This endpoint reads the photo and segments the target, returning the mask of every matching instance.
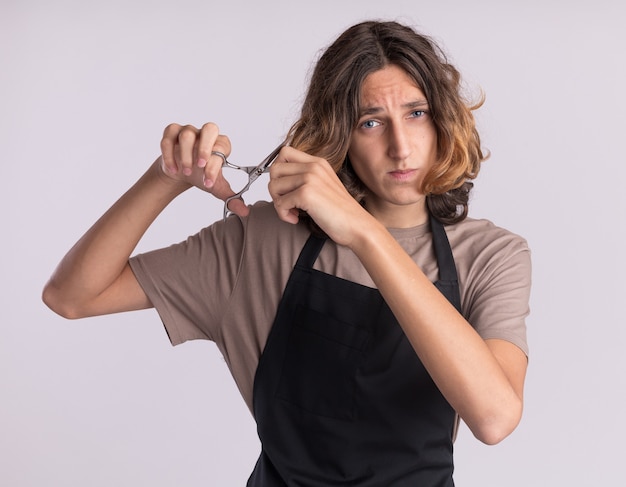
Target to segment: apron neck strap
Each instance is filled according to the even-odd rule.
[[[454,259],[446,232],[442,223],[431,214],[429,218],[433,241],[434,248],[439,270],[439,280],[444,281],[458,281],[458,277]],[[308,239],[296,263],[297,267],[312,268],[327,238],[316,236],[312,234]]]
[[[305,268],[309,269],[313,268],[313,266],[323,246],[326,241],[326,238],[321,237],[311,234],[308,239],[297,260],[296,266]]]
[[[439,270],[439,280],[448,281],[458,281],[458,277],[454,259],[447,235],[442,223],[431,214],[430,217],[430,224],[433,237],[433,243]]]

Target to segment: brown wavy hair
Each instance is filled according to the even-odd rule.
[[[398,65],[414,80],[427,99],[437,136],[437,160],[423,179],[421,191],[425,195],[430,212],[443,223],[456,223],[467,217],[469,194],[484,158],[472,111],[483,105],[483,98],[473,105],[467,102],[461,92],[461,78],[457,69],[448,62],[444,53],[432,39],[396,22],[367,21],[350,27],[333,42],[320,57],[313,71],[299,120],[291,127],[288,137],[292,146],[328,160],[352,196],[363,204],[367,190],[353,171],[347,154],[352,133],[359,119],[361,86],[368,75],[389,65]]]

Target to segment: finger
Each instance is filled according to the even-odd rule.
[[[198,143],[197,152],[198,158],[197,163],[200,168],[205,167],[213,150],[219,150],[214,147],[219,135],[219,127],[214,123],[206,123],[201,128],[198,135]],[[229,155],[226,152],[220,151],[227,155]]]
[[[191,125],[186,125],[180,129],[178,136],[178,158],[177,162],[184,175],[188,176],[192,174],[193,161],[194,161],[196,152],[195,147],[199,132],[197,128]]]
[[[284,209],[275,205],[275,208],[279,219],[287,223],[296,224],[299,222],[300,213],[298,209],[294,208],[288,209]]]
[[[217,125],[213,123],[208,123],[203,126],[201,130],[198,145],[198,166],[204,169],[204,183],[206,188],[211,188],[221,176],[223,163],[225,162],[225,158],[230,154],[231,148],[229,137],[219,134],[219,129]],[[223,157],[213,152],[218,152],[224,155]]]
[[[268,185],[268,190],[271,196],[274,198],[280,197],[295,191],[301,187],[306,183],[308,177],[305,173],[299,172],[288,173],[284,171],[282,171],[279,177],[272,173]]]
[[[321,159],[310,157],[306,162],[295,162],[293,158],[289,159],[289,163],[280,161],[272,165],[270,169],[270,181],[268,184],[269,193],[273,196],[282,196],[296,191],[304,186],[317,187],[321,187],[329,183],[328,177],[336,178],[334,172],[328,170],[327,164],[323,164],[318,162],[326,162]]]
[[[241,198],[237,198],[230,201],[227,206],[230,211],[235,214],[241,217],[244,217],[248,215],[250,211],[249,207],[245,203]]]
[[[230,142],[226,136],[220,136],[220,128],[213,122],[203,124],[198,135],[198,166],[203,167],[213,151],[218,151],[227,156],[230,154]]]
[[[291,223],[297,223],[298,219],[298,211],[295,203],[294,192],[303,185],[302,173],[306,170],[306,165],[301,162],[304,158],[310,157],[308,155],[289,147],[284,147],[280,152],[270,169],[270,180],[268,184],[268,189],[278,215],[281,220]]]
[[[299,219],[299,211],[296,205],[293,204],[293,194],[284,195],[274,194],[271,193],[273,204],[279,219],[292,224],[298,223]]]
[[[324,159],[306,153],[289,146],[285,146],[281,150],[274,162],[270,168],[270,177],[279,178],[287,175],[291,175],[310,170],[313,166],[328,164]]]
[[[229,183],[221,174],[213,187],[210,191],[214,196],[225,202],[229,198],[230,198],[236,194],[232,189]],[[229,201],[227,206],[230,211],[242,217],[249,215],[249,208],[245,203],[241,197]]]
[[[208,161],[204,161],[203,183],[205,188],[212,189],[215,185],[217,181],[224,179],[222,175],[222,167],[225,159],[219,154],[211,153],[208,158]],[[228,188],[230,191],[230,186],[229,186],[227,182]]]
[[[313,156],[291,149],[281,153],[280,160],[271,167],[270,174],[269,191],[280,219],[290,223],[296,223],[299,219],[300,209],[310,214],[310,210],[315,207],[319,210],[324,204],[342,197],[345,189],[330,166],[325,159]],[[328,209],[334,205],[326,205]]]
[[[179,169],[176,162],[175,151],[175,146],[177,145],[178,133],[180,132],[181,126],[175,123],[167,126],[164,131],[160,144],[163,166],[166,171],[172,174],[176,174]]]
[[[268,189],[278,216],[282,220],[286,222],[296,224],[299,220],[299,208],[303,207],[302,197],[299,192],[303,187],[307,178],[302,173],[288,174],[283,173],[281,177],[275,178],[273,176],[268,184]]]

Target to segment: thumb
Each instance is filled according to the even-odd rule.
[[[245,217],[249,215],[250,209],[241,198],[236,198],[229,201],[227,207],[231,212],[241,217]]]
[[[213,194],[216,197],[225,202],[229,198],[236,194],[232,189],[226,179],[220,174],[215,184],[212,188],[206,190]],[[241,217],[246,217],[249,213],[249,208],[241,198],[234,198],[228,202],[228,209],[232,212]]]

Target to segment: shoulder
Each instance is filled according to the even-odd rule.
[[[485,219],[468,219],[446,228],[458,271],[460,282],[468,299],[468,304],[481,297],[490,296],[501,298],[508,293],[515,293],[523,301],[527,302],[531,283],[531,266],[530,251],[526,239]]]
[[[491,238],[503,238],[525,244],[525,239],[521,236],[505,228],[499,226],[487,219],[477,219],[468,217],[456,224],[450,225],[445,227],[448,234],[452,233],[464,236],[464,237],[473,236],[479,237],[482,236],[488,236]]]
[[[242,261],[243,266],[253,266],[259,271],[265,272],[270,276],[276,273],[271,269],[280,269],[279,273],[286,269],[291,269],[295,262],[310,233],[308,227],[304,224],[295,224],[287,223],[279,219],[273,205],[269,202],[261,201],[251,206],[249,215],[244,218],[232,217],[228,220],[237,219],[242,229],[243,248]]]
[[[233,214],[224,221],[220,220],[202,230],[203,238],[207,239],[207,235],[211,235],[211,238],[239,245],[247,245],[251,243],[256,247],[266,248],[274,242],[287,242],[304,233],[304,226],[286,223],[280,220],[272,204],[266,201],[259,201],[250,206],[250,211],[247,217],[240,217]]]
[[[470,301],[484,295],[499,295],[513,290],[526,300],[530,289],[531,281],[531,265],[530,250],[524,238],[487,220],[469,219],[446,228],[457,267],[460,282]]]
[[[265,246],[271,242],[281,242],[281,244],[285,244],[295,239],[296,240],[303,243],[309,233],[308,228],[303,224],[295,224],[287,223],[279,219],[274,207],[272,203],[265,201],[260,201],[250,206],[250,214],[241,220],[247,238],[252,237],[262,239],[261,243]]]
[[[522,237],[485,219],[466,218],[462,222],[445,227],[455,257],[473,260],[480,258],[503,258],[520,253],[530,253],[527,241]]]

